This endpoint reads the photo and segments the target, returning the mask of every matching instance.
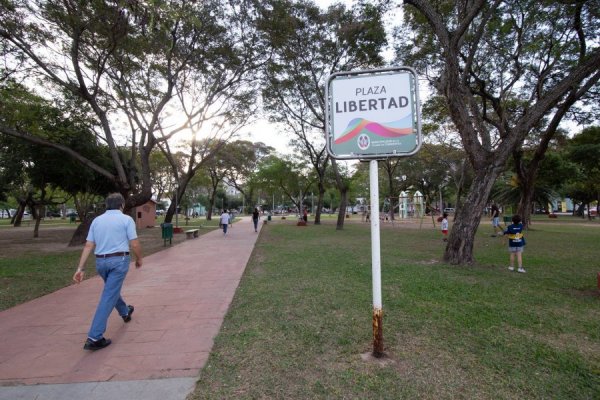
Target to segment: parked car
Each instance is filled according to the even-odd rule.
[[[455,209],[453,208],[444,208],[444,212],[449,214],[453,214],[455,211]]]

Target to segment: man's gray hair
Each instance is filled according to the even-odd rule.
[[[115,210],[119,209],[124,205],[125,201],[124,197],[119,193],[112,193],[107,196],[106,201],[106,203],[105,201],[107,211],[108,210]]]

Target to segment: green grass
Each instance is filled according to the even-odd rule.
[[[30,254],[0,259],[0,311],[5,309],[54,291],[69,284],[78,262],[80,251],[70,251],[59,254]],[[96,275],[91,269],[89,273]]]
[[[299,228],[292,223],[275,221],[264,228],[205,368],[201,372],[193,399],[457,399],[595,399],[600,397],[600,300],[596,286],[596,274],[600,271],[597,249],[600,227],[538,223],[526,235],[528,243],[524,258],[527,275],[507,271],[508,257],[505,239],[489,237],[492,228],[483,224],[477,237],[475,253],[478,263],[470,267],[449,266],[439,262],[444,248],[439,231],[428,227],[420,230],[403,226],[383,227],[381,237],[385,358],[382,362],[364,361],[361,356],[372,351],[370,230],[366,224],[348,223],[343,231],[336,231],[332,221],[324,225]]]

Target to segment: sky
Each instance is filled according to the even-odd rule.
[[[291,154],[292,152],[289,143],[291,137],[283,132],[283,130],[276,125],[271,123],[262,117],[255,123],[242,130],[240,135],[240,139],[249,140],[253,142],[262,142],[273,147],[281,154]],[[326,8],[332,4],[337,3],[344,3],[349,7],[353,4],[354,0],[314,0],[316,4],[322,8]],[[387,57],[391,58],[391,52]]]

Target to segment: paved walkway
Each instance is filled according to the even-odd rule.
[[[103,284],[98,276],[0,313],[0,399],[105,399],[120,400],[183,399],[194,388],[196,377],[206,361],[254,246],[258,234],[253,231],[250,218],[235,223],[225,238],[219,229],[144,258],[144,266],[138,270],[131,266],[122,293],[126,302],[135,306],[132,322],[125,324],[115,311],[111,315],[105,336],[114,342],[108,347],[94,353],[82,349]]]

